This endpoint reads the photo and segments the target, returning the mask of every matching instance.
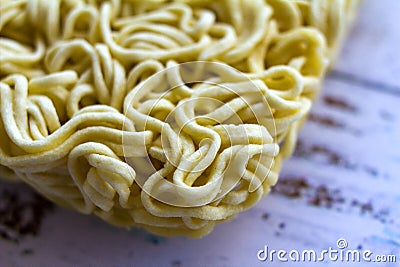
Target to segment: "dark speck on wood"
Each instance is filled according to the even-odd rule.
[[[179,260],[174,260],[171,262],[171,266],[174,267],[178,267],[182,266],[182,262]]]
[[[365,203],[361,205],[361,211],[362,213],[371,212],[373,211],[373,208],[371,203]]]
[[[165,238],[153,235],[147,235],[146,240],[154,245],[158,245],[165,242]]]
[[[2,190],[0,193],[0,238],[10,241],[18,243],[20,237],[31,235],[38,235],[43,219],[47,214],[48,212],[53,210],[53,205],[42,197],[30,190],[18,191]]]
[[[309,187],[309,185],[307,181],[304,177],[292,177],[288,178],[282,177],[277,184],[277,185],[272,188],[272,192],[275,193],[291,198],[300,198],[302,195],[302,191],[307,188]]]
[[[263,213],[261,217],[262,217],[263,220],[268,220],[270,216],[270,214],[268,213]]]
[[[23,249],[21,252],[22,255],[31,255],[35,252],[31,249]]]
[[[323,99],[324,103],[330,106],[338,108],[342,110],[344,110],[352,112],[356,112],[356,108],[352,105],[343,100],[333,96],[325,96]]]
[[[326,147],[320,145],[316,145],[316,144],[310,146],[306,146],[301,140],[299,140],[296,146],[296,151],[295,149],[294,155],[295,157],[308,158],[312,158],[313,156],[320,155],[324,156],[324,157],[327,162],[328,163],[332,165],[341,166],[347,169],[353,169],[356,167],[339,154]]]
[[[305,177],[287,176],[285,177],[281,177],[276,185],[272,189],[271,193],[292,199],[302,199],[309,205],[322,208],[333,209],[340,213],[347,208],[345,206],[350,207],[362,214],[366,214],[384,223],[388,222],[389,213],[387,209],[377,210],[370,201],[365,202],[355,199],[346,199],[341,190],[337,188],[330,188],[326,185],[314,185],[308,182]],[[269,214],[265,213],[262,216],[263,221],[269,219]],[[284,225],[279,225],[279,228],[284,227]]]
[[[344,124],[337,121],[330,117],[326,117],[321,115],[316,115],[318,114],[311,113],[309,116],[309,120],[323,125],[326,126],[334,128],[344,128],[345,126]]]

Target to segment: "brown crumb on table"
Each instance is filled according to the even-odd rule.
[[[331,208],[334,204],[346,202],[343,196],[341,196],[341,192],[338,190],[332,190],[328,189],[325,185],[320,185],[315,189],[314,193],[308,201],[308,203],[309,203],[315,206],[321,206],[329,208]]]
[[[345,126],[343,123],[339,122],[334,119],[330,117],[319,115],[312,113],[309,116],[309,120],[323,125],[326,126],[334,128],[344,128]]]
[[[179,260],[174,260],[171,262],[171,266],[174,267],[178,267],[182,266],[182,262]]]
[[[302,191],[310,186],[305,178],[301,177],[292,177],[288,179],[281,177],[283,178],[280,178],[278,183],[272,188],[272,192],[275,193],[291,198],[300,198],[302,195]]]
[[[303,177],[280,177],[279,181],[275,187],[273,187],[272,192],[278,194],[291,198],[306,198],[308,203],[315,206],[321,206],[330,208],[336,203],[341,203],[345,202],[345,198],[341,196],[341,192],[337,189],[331,190],[326,185],[321,185],[316,187],[312,185]]]
[[[38,234],[44,217],[51,211],[53,210],[53,205],[38,194],[24,188],[21,192],[17,190],[4,189],[0,189],[0,239],[17,243],[19,243],[20,237],[31,235],[35,236]]]
[[[270,218],[270,214],[268,213],[263,213],[261,217],[262,217],[262,220],[268,220]]]
[[[331,165],[339,166],[343,167],[347,169],[354,169],[355,165],[347,161],[343,156],[332,150],[324,146],[315,144],[311,145],[307,145],[299,139],[296,145],[296,149],[294,152],[294,157],[298,157],[304,159],[313,158],[317,156],[321,156],[324,158],[323,161]]]
[[[394,220],[389,220],[390,216],[388,209],[378,209],[374,207],[371,201],[366,201],[366,202],[354,199],[345,198],[341,190],[337,188],[331,188],[326,185],[314,185],[307,181],[305,177],[287,176],[285,177],[281,177],[276,185],[272,189],[271,193],[292,199],[300,199],[306,202],[308,205],[322,208],[333,209],[339,212],[350,209],[374,218],[383,223],[394,223]],[[268,219],[269,214],[264,218],[266,213],[262,215],[262,219]],[[280,229],[284,228],[284,225],[278,225]]]
[[[31,249],[23,249],[21,252],[22,255],[30,255],[34,254],[34,251]]]
[[[355,112],[357,109],[352,105],[348,103],[343,100],[333,96],[325,96],[323,99],[324,103],[330,106],[336,107],[342,110],[346,110],[351,112]]]

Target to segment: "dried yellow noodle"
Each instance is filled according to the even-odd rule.
[[[173,1],[159,0],[148,1],[128,0],[1,0],[0,8],[0,178],[12,181],[24,181],[55,203],[88,214],[94,214],[115,225],[128,227],[139,226],[159,235],[199,237],[208,234],[216,224],[227,220],[256,204],[277,181],[282,161],[293,153],[298,133],[320,88],[324,74],[337,56],[360,0],[177,0]]]

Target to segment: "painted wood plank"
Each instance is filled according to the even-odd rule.
[[[375,83],[384,85],[391,91],[400,91],[400,59],[399,55],[400,33],[397,28],[400,22],[400,1],[392,0],[383,0],[379,1],[373,0],[365,0],[364,4],[362,5],[356,22],[348,37],[339,59],[334,69],[337,73],[348,77],[349,80],[357,80],[365,85]]]
[[[325,83],[324,91],[299,137],[299,145],[294,156],[285,163],[279,184],[272,193],[250,210],[245,212],[230,222],[217,226],[213,233],[200,240],[190,240],[183,238],[168,239],[157,237],[136,229],[128,231],[107,225],[96,218],[57,208],[45,216],[38,235],[12,236],[10,241],[0,237],[0,266],[44,266],[55,263],[59,266],[191,266],[293,266],[289,263],[271,262],[259,262],[256,253],[266,245],[271,249],[310,249],[321,250],[330,247],[336,248],[336,241],[340,238],[346,238],[350,249],[369,249],[378,254],[395,254],[400,262],[400,147],[400,76],[400,55],[397,49],[400,33],[397,29],[400,10],[400,0],[366,0],[357,23],[343,51],[343,55]],[[29,197],[30,192],[24,185],[7,185],[0,183],[0,189],[16,191],[19,197]],[[342,262],[325,262],[330,266],[344,266]],[[345,266],[365,266],[365,262],[346,264]],[[296,263],[296,266],[311,266],[311,263]],[[394,264],[377,264],[373,266],[397,266]]]

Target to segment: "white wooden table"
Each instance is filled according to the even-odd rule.
[[[371,250],[376,255],[397,255],[397,263],[371,263],[371,266],[400,266],[400,49],[400,33],[398,29],[400,21],[400,0],[367,0],[361,10],[359,18],[333,71],[328,75],[322,96],[314,107],[311,117],[300,134],[299,145],[294,156],[285,163],[279,184],[273,192],[252,209],[241,214],[233,221],[219,225],[210,235],[198,240],[179,238],[167,239],[154,236],[140,230],[127,231],[109,226],[95,217],[82,215],[55,207],[52,212],[46,212],[41,225],[37,225],[38,234],[10,234],[5,231],[6,226],[0,224],[0,266],[316,266],[328,264],[334,266],[366,266],[366,263],[338,262],[327,261],[319,264],[312,262],[283,263],[278,260],[261,262],[257,258],[257,252],[266,246],[270,249],[300,250],[313,249],[318,252],[331,247],[337,250],[337,239],[344,238],[348,243],[348,249]],[[14,192],[22,199],[32,194],[23,186],[0,183],[0,192]]]

